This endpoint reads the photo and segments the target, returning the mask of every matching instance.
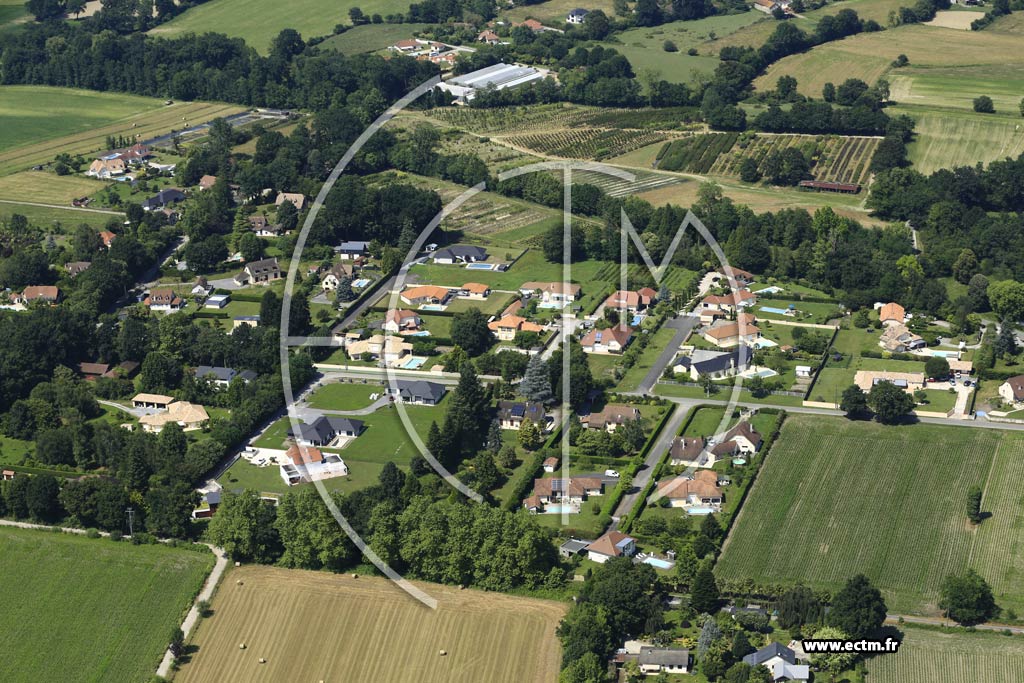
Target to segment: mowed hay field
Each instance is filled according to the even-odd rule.
[[[165,105],[163,100],[127,95],[41,86],[1,86],[0,91],[0,114],[5,124],[0,130],[0,176],[25,169],[34,165],[51,161],[61,152],[86,155],[104,150],[107,136],[136,136],[146,139],[242,111],[243,107],[219,103],[181,102]]]
[[[787,421],[734,526],[715,572],[725,579],[751,579],[760,583],[804,583],[818,589],[838,590],[852,574],[864,573],[882,590],[891,611],[907,613],[936,613],[939,585],[946,575],[974,568],[991,583],[1000,606],[1020,610],[1024,604],[1024,511],[1020,504],[1020,491],[1024,483],[1024,435],[1011,432],[928,425],[890,427],[838,418],[792,416]],[[983,510],[992,514],[978,529],[971,529],[965,517],[966,493],[972,485],[984,487]]]
[[[867,683],[934,683],[938,681],[975,681],[989,683],[1018,683],[1024,679],[1024,638],[980,631],[974,633],[950,632],[919,628],[912,625],[901,625],[904,636],[898,653],[875,657],[867,661]]]
[[[87,196],[104,189],[107,184],[101,181],[83,176],[75,175],[59,176],[53,173],[38,171],[27,171],[6,176],[0,176],[0,199],[31,201],[40,203],[69,204],[75,198]]]
[[[358,6],[367,17],[376,14],[404,14],[409,6],[408,0],[346,0],[340,3],[327,0],[291,0],[284,2],[273,0],[211,0],[192,8],[168,22],[153,29],[149,33],[164,36],[172,36],[184,33],[222,33],[232,37],[240,37],[262,54],[267,54],[274,38],[286,27],[299,32],[304,39],[331,35],[337,24],[350,24],[349,9]]]
[[[0,532],[0,575],[4,578],[5,596],[0,603],[0,659],[5,683],[55,681],[66,683],[81,681],[146,681],[154,674],[166,648],[170,632],[181,621],[215,561],[211,554],[151,545],[140,546],[43,531],[1,527]]]
[[[887,110],[890,115],[907,114],[916,120],[914,140],[908,145],[908,156],[916,170],[928,174],[938,169],[964,165],[971,166],[978,162],[986,163],[1008,157],[1015,158],[1024,152],[1024,119],[1017,117],[948,110],[927,107],[894,107]]]
[[[193,641],[199,650],[174,678],[179,683],[220,683],[224,681],[378,681],[392,683],[503,683],[548,683],[557,679],[561,654],[554,630],[568,607],[560,603],[426,584],[416,584],[439,602],[436,610],[425,607],[387,579],[252,566],[230,570],[213,601],[214,616],[201,622]]]
[[[893,60],[900,54],[906,54],[911,66],[958,67],[994,66],[1002,70],[1006,64],[1024,64],[1024,39],[1007,33],[974,32],[919,25],[908,25],[880,32],[862,34],[816,47],[809,51],[787,57],[771,65],[764,74],[755,80],[757,90],[768,90],[774,88],[779,77],[787,75],[797,78],[799,91],[808,96],[819,97],[825,82],[839,83],[848,78],[858,78],[871,84],[888,71]],[[964,87],[968,87],[972,79],[980,75],[976,68],[965,80]]]

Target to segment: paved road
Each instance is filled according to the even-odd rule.
[[[677,330],[675,336],[658,357],[639,386],[638,391],[643,394],[650,393],[657,382],[661,377],[665,369],[678,353],[678,349],[691,333],[698,322],[698,318],[685,315],[681,315],[666,322],[664,327]]]
[[[94,209],[86,207],[77,207],[64,205],[12,200],[4,200],[0,199],[0,203],[18,205],[23,205],[44,208],[49,208],[102,214],[123,217],[125,214],[119,211],[103,209]]]
[[[643,490],[650,481],[655,467],[669,448],[687,413],[687,409],[678,409],[665,425],[649,452],[644,464],[634,477],[630,491],[624,495],[613,515],[613,520],[609,529],[617,529],[620,519],[630,512],[638,501]]]

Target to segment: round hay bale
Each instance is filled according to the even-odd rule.
[[[359,578],[359,575],[356,573],[352,573],[350,578],[357,579]]]
[[[267,660],[264,658],[259,658],[259,660],[258,660],[260,664],[265,664]]]
[[[443,650],[439,650],[439,656],[445,656],[447,655],[447,651],[442,649]]]
[[[239,567],[241,566],[241,562],[240,561],[236,561],[234,564],[235,567]]]
[[[238,580],[236,580],[236,585],[240,585],[238,586],[244,585],[243,581],[240,579]]]
[[[239,647],[240,650],[244,650],[246,649],[246,645],[243,641],[243,643],[240,643],[238,647]]]

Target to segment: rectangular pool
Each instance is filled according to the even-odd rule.
[[[675,565],[673,562],[652,557],[645,557],[643,563],[650,565],[659,569],[668,570],[672,569]]]
[[[759,310],[770,313],[781,315],[792,315],[793,311],[789,309],[782,309],[774,307],[761,306]]]
[[[466,265],[466,269],[475,270],[494,270],[496,266],[495,264],[481,263],[470,263]]]
[[[414,332],[403,335],[409,337],[425,337],[431,334],[429,330],[422,330],[420,331]]]
[[[409,359],[403,364],[400,367],[404,369],[418,369],[426,362],[426,358],[420,357],[414,357]]]
[[[690,515],[707,515],[715,513],[715,509],[710,507],[691,507],[686,509],[686,512]]]
[[[430,311],[444,311],[446,308],[446,306],[441,304],[424,304],[419,307],[419,310]]]
[[[770,286],[760,290],[758,290],[754,293],[758,294],[774,294],[783,291],[782,287],[774,286]]]
[[[351,286],[355,288],[362,288],[367,286],[371,281],[366,278],[361,278],[352,282]]]
[[[561,309],[565,307],[565,302],[544,302],[538,304],[537,309]]]
[[[577,511],[574,505],[568,504],[563,505],[561,504],[549,504],[544,506],[544,514],[560,514],[564,512],[575,514]]]

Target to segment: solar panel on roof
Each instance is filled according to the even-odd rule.
[[[521,404],[517,404],[512,407],[512,415],[516,417],[523,417],[525,414],[525,406]]]

